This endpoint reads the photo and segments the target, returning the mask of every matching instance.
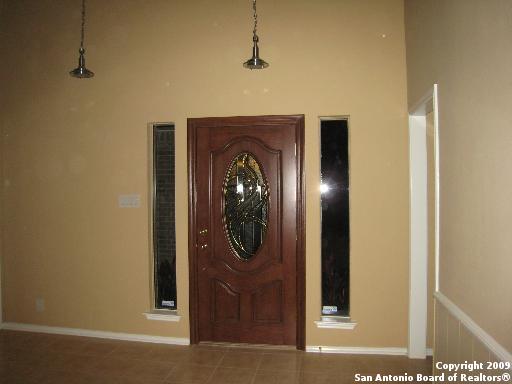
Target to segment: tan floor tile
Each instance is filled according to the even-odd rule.
[[[299,370],[301,366],[302,360],[302,355],[293,353],[264,353],[261,362],[259,370],[269,370],[273,371],[284,370]]]
[[[114,341],[51,335],[41,335],[0,331],[0,383],[43,384],[47,383],[86,384],[186,384],[241,384],[342,383],[353,383],[355,373],[368,374],[399,374],[405,372],[412,376],[417,373],[430,374],[433,360],[411,360],[403,356],[388,356],[317,354],[288,350],[243,349],[212,346],[175,346]]]
[[[156,380],[148,378],[144,378],[126,377],[127,376],[119,377],[112,377],[104,376],[93,374],[88,374],[79,377],[77,384],[164,384],[164,382],[160,380]]]
[[[78,353],[84,348],[88,341],[87,339],[79,337],[73,337],[61,336],[59,334],[57,339],[48,343],[48,348],[50,351],[62,353]]]
[[[293,384],[297,383],[300,377],[300,373],[297,371],[258,371],[254,379],[253,384]]]
[[[87,343],[84,347],[79,353],[85,355],[101,356],[105,356],[111,354],[117,347],[119,343],[107,341],[98,341],[94,340],[96,341],[91,341]]]
[[[164,345],[159,345],[155,344],[149,353],[146,357],[149,360],[156,361],[160,361],[172,363],[178,363],[184,361],[187,356],[189,355],[190,349],[189,347],[183,347]]]
[[[147,358],[153,346],[152,344],[148,343],[124,342],[117,345],[108,355],[111,356],[121,358],[142,359]]]
[[[10,376],[18,375],[26,377],[31,376],[36,369],[33,365],[18,362],[0,361],[0,378],[5,376],[12,375]]]
[[[334,373],[305,372],[301,372],[298,383],[303,384],[331,384],[335,383],[337,384],[352,383],[354,378],[353,376],[347,376]]]
[[[134,364],[134,359],[128,359],[108,356],[98,361],[94,368],[99,375],[112,376],[123,376]]]
[[[125,377],[121,376],[110,376],[100,375],[96,373],[89,373],[85,374],[81,374],[75,379],[76,383],[73,384],[123,384],[132,383],[143,384],[136,381],[135,382]],[[148,384],[153,384],[153,382],[149,382]]]
[[[23,363],[38,365],[40,360],[45,354],[39,351],[35,351],[9,347],[3,351],[1,356],[4,361],[18,362]]]
[[[42,384],[82,384],[81,375],[74,372],[68,372],[56,370],[50,370],[46,371],[43,371],[38,374],[35,382]]]
[[[422,359],[408,359],[408,363],[409,367],[407,372],[412,374],[416,374],[420,373],[424,375],[431,375],[432,373],[432,357],[426,357],[428,358],[424,360]]]
[[[178,364],[170,373],[166,379],[167,383],[186,384],[197,384],[206,383],[207,381],[212,375],[216,368],[212,366],[201,365],[191,364]]]
[[[229,368],[222,368],[218,367],[214,372],[212,377],[208,382],[208,384],[251,384],[252,381],[255,375],[255,369]]]
[[[71,355],[68,361],[68,365],[67,370],[72,370],[79,373],[93,373],[96,371],[96,367],[103,358],[103,356],[76,355]]]
[[[119,383],[122,384],[166,384],[166,382],[159,379],[147,378],[127,377],[123,377],[121,382]]]
[[[142,360],[138,360],[125,371],[125,376],[138,379],[143,379],[164,380],[170,373],[177,364],[155,361]]]
[[[331,360],[319,355],[310,355],[304,356],[302,363],[302,370],[308,372],[313,372],[334,371],[335,367],[331,362]]]
[[[37,382],[32,379],[28,377],[22,376],[15,374],[8,373],[8,374],[1,376],[0,381],[0,383],[4,384],[36,384]]]
[[[254,352],[226,352],[220,364],[221,367],[230,368],[243,368],[254,369],[258,368],[262,359],[263,355],[262,353]]]
[[[38,367],[43,367],[49,369],[60,371],[71,370],[71,362],[73,358],[73,355],[55,352],[51,352],[40,359]]]
[[[370,370],[367,367],[365,363],[367,357],[360,355],[334,354],[313,354],[304,356],[302,370],[306,373],[306,378],[309,377],[309,373],[316,373],[321,375],[325,375],[339,377],[349,377],[353,379],[354,375],[358,373],[363,374]],[[370,363],[369,366],[373,367],[374,364]]]
[[[220,362],[226,352],[221,350],[192,349],[191,349],[184,358],[184,362],[190,364],[194,364],[212,366],[217,366]]]

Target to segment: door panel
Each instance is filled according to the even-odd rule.
[[[267,116],[253,117],[189,119],[190,170],[189,181],[191,192],[190,242],[191,256],[191,342],[207,341],[289,345],[303,344],[303,302],[303,282],[302,211],[301,198],[302,164],[296,153],[296,143],[302,136],[303,116]]]
[[[283,310],[282,302],[283,295],[282,280],[275,280],[263,286],[252,292],[252,303],[253,322],[264,323],[281,323],[283,316],[282,312]]]
[[[231,323],[240,321],[240,294],[232,290],[225,282],[215,279],[211,279],[211,292],[210,290],[211,298],[211,308],[213,309],[212,313],[211,321],[215,323],[231,322]]]

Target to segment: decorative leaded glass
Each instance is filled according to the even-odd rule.
[[[267,231],[269,202],[269,188],[261,167],[255,156],[249,153],[240,153],[233,159],[228,168],[223,185],[225,230],[230,246],[237,257],[243,261],[247,261],[256,254],[263,242]]]

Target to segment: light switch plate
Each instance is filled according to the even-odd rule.
[[[140,194],[125,194],[123,195],[119,195],[118,198],[118,206],[121,208],[140,208]]]

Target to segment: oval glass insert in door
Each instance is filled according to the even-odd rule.
[[[223,185],[225,230],[228,241],[234,254],[243,261],[248,261],[255,255],[264,241],[267,232],[269,201],[269,188],[261,166],[254,155],[246,152],[237,154],[228,167]]]

